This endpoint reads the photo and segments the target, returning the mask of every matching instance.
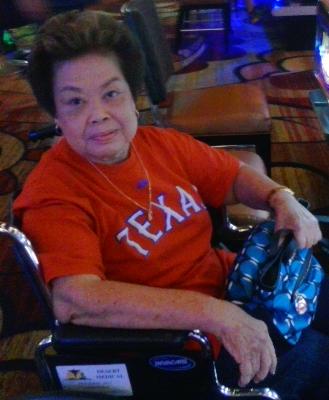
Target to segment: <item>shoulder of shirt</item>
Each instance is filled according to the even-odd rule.
[[[69,150],[68,144],[62,139],[55,144],[48,150],[43,154],[40,160],[32,171],[29,175],[26,180],[25,185],[33,185],[50,187],[53,186],[55,187],[62,182],[61,175],[65,171],[67,167],[63,161],[67,158],[67,153]]]
[[[192,137],[192,136],[185,132],[179,131],[173,128],[167,128],[159,127],[148,125],[144,126],[138,126],[138,134],[140,138],[146,141],[151,140],[149,141],[169,142],[167,143],[174,142],[193,142],[200,143]]]
[[[178,153],[182,157],[186,156],[186,151],[194,151],[201,154],[202,153],[206,155],[210,153],[215,154],[223,154],[227,157],[231,158],[230,154],[226,151],[222,152],[226,149],[215,148],[199,140],[190,134],[171,128],[166,128],[151,126],[138,126],[138,141],[142,141],[144,144],[147,143],[151,146],[158,145],[170,147],[170,151]]]
[[[224,148],[215,148],[197,139],[188,133],[179,131],[173,128],[163,128],[152,126],[139,126],[138,131],[139,141],[148,144],[151,150],[158,152],[159,156],[169,154],[182,162],[186,159],[189,163],[192,157],[199,162],[213,160],[213,162],[228,163],[238,164],[235,158]]]

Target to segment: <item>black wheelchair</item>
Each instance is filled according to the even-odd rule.
[[[276,400],[280,399],[277,393],[269,388],[253,388],[249,389],[231,388],[221,385],[217,375],[211,342],[206,334],[196,329],[191,331],[173,330],[142,330],[103,328],[97,328],[58,323],[53,313],[50,293],[40,274],[39,262],[30,242],[23,232],[8,223],[0,223],[0,236],[9,237],[12,242],[16,259],[39,301],[42,306],[51,334],[40,342],[36,348],[35,357],[38,372],[45,394],[34,397],[27,397],[27,399],[94,399],[102,398],[111,399],[115,398],[137,400],[164,399],[215,400],[225,398],[260,398]]]

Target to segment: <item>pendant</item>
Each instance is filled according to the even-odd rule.
[[[144,188],[148,187],[149,184],[147,179],[144,179],[140,180],[137,184],[137,189],[146,189]]]

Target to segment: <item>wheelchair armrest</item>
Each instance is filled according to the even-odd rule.
[[[243,243],[247,238],[252,230],[253,224],[251,223],[241,223],[242,221],[232,221],[227,214],[227,210],[225,206],[218,208],[209,206],[207,207],[212,223],[212,227],[213,229],[211,241],[211,245],[214,247],[220,247],[223,245],[233,252],[239,250]]]
[[[93,352],[98,350],[133,351],[162,350],[171,351],[183,349],[186,343],[190,341],[197,342],[205,353],[212,354],[210,341],[208,340],[207,336],[198,330],[189,331],[185,330],[151,329],[129,329],[107,328],[99,328],[69,324],[60,324],[52,333],[52,344],[57,351],[62,351],[68,349],[70,351],[81,351],[82,348],[87,351],[89,350]]]

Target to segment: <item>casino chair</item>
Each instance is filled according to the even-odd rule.
[[[231,29],[231,7],[230,0],[218,0],[214,1],[208,0],[178,0],[178,16],[176,28],[176,41],[175,46],[177,51],[181,45],[182,33],[186,32],[190,32],[222,30],[224,31],[224,38],[225,50],[228,51],[229,47],[229,37]],[[202,21],[202,24],[198,20],[192,25],[189,18],[191,11],[210,10],[221,10],[223,22],[223,24],[217,24],[217,26],[208,26],[210,21]]]
[[[130,0],[122,6],[121,11],[124,21],[138,40],[144,53],[146,62],[145,86],[150,100],[154,120],[157,125],[169,126],[188,133],[200,140],[212,145],[253,145],[265,163],[268,174],[270,174],[271,148],[271,121],[265,95],[259,87],[253,84],[234,84],[198,89],[174,91],[168,95],[167,90],[168,82],[174,71],[171,52],[160,22],[153,0]],[[161,114],[159,106],[165,103],[166,112]]]
[[[182,39],[182,34],[186,32],[223,31],[224,31],[224,42],[226,53],[229,48],[229,39],[231,28],[231,0],[177,0],[178,8],[178,15],[176,27],[176,37],[175,46],[176,50],[179,50]],[[221,19],[214,21],[202,18],[201,10],[221,10],[222,22]],[[192,23],[192,19],[190,15],[193,11],[198,18]]]
[[[0,223],[0,235],[12,240],[15,256],[35,294],[42,306],[50,328],[50,336],[43,339],[36,348],[35,356],[38,372],[45,391],[63,390],[63,394],[75,391],[104,394],[104,398],[138,399],[142,400],[161,399],[217,400],[223,398],[250,398],[279,399],[278,394],[269,388],[253,389],[229,388],[220,384],[216,372],[211,341],[206,334],[196,329],[191,331],[173,330],[142,330],[103,328],[97,328],[58,323],[53,313],[50,293],[41,276],[39,262],[30,242],[24,234],[15,227],[6,223]]]

